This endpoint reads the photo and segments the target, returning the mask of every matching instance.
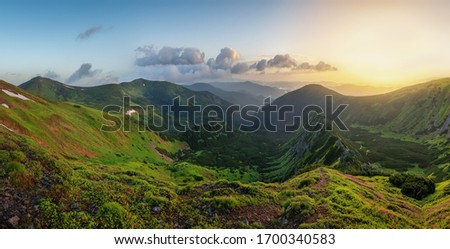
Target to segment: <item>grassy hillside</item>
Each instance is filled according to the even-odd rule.
[[[446,78],[404,88],[390,93],[372,96],[361,97],[345,96],[319,85],[307,85],[295,91],[288,93],[274,101],[274,105],[295,105],[295,115],[301,115],[301,111],[305,106],[312,104],[324,107],[325,95],[333,95],[334,109],[340,104],[348,104],[347,109],[342,113],[341,118],[350,130],[340,132],[341,138],[345,140],[374,167],[397,171],[408,171],[415,174],[424,175],[439,181],[450,179],[450,135],[449,131],[450,117],[450,79]],[[287,162],[294,157],[288,156],[274,162],[282,162],[287,164],[285,171],[292,171],[293,163]],[[284,151],[288,151],[285,145]],[[293,164],[299,164],[298,160]],[[281,168],[278,164],[275,168]],[[303,157],[300,161],[307,159]]]
[[[133,81],[119,84],[111,84],[92,87],[75,87],[66,85],[62,83],[41,77],[36,77],[27,82],[23,83],[19,87],[29,92],[47,99],[60,101],[77,103],[101,110],[105,106],[113,104],[122,106],[124,96],[130,96],[133,105],[139,105],[145,108],[148,105],[154,105],[158,107],[162,105],[167,105],[171,104],[173,98],[179,96],[184,103],[188,98],[196,96],[196,103],[203,105],[212,104],[216,104],[220,106],[227,106],[229,103],[208,92],[195,92],[176,84],[162,81],[151,81],[143,79],[137,79]]]
[[[132,132],[103,133],[99,129],[104,121],[99,110],[68,102],[55,102],[43,99],[4,82],[0,83],[0,228],[17,228],[450,228],[450,179],[438,183],[435,192],[418,201],[403,194],[403,189],[392,185],[388,176],[357,176],[348,174],[365,167],[367,158],[373,163],[371,154],[390,157],[403,163],[426,159],[427,154],[407,154],[413,151],[420,152],[425,148],[439,152],[443,144],[428,144],[405,135],[397,137],[388,132],[372,133],[362,128],[351,137],[339,132],[298,133],[285,143],[285,136],[261,134],[256,135],[232,133],[223,138],[221,133],[207,137],[191,136],[196,141],[194,151],[186,152],[187,144],[179,141],[168,141],[149,131],[139,133],[136,129],[137,123],[132,121]],[[438,171],[426,172],[433,167],[449,164],[445,154],[437,159],[442,163],[422,168],[422,175],[434,174],[444,180],[445,167]],[[137,86],[129,85],[128,91],[137,96],[141,94],[145,83],[137,81]],[[268,168],[264,167],[267,159],[274,161]],[[385,138],[380,145],[375,147],[378,138]],[[397,165],[390,170],[401,171],[401,167]],[[403,158],[398,150],[405,147]],[[258,182],[261,178],[273,183]]]
[[[252,105],[257,105],[259,106],[263,104],[264,98],[263,96],[256,96],[250,93],[238,91],[226,91],[206,83],[196,83],[185,87],[191,90],[197,92],[202,91],[206,91],[211,93],[231,103],[235,104],[242,105],[242,106],[251,104]]]

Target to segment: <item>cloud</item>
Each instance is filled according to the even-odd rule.
[[[80,39],[87,39],[89,38],[96,33],[97,33],[103,30],[103,27],[101,26],[93,26],[95,27],[91,27],[86,30],[78,35],[77,38]]]
[[[55,80],[60,78],[60,75],[57,73],[51,70],[48,70],[44,75],[43,73],[43,77],[53,79]]]
[[[255,64],[255,67],[257,71],[264,71],[267,66],[267,60],[265,59],[263,59],[261,60]]]
[[[225,47],[226,48],[222,48],[220,52],[217,56],[215,60],[213,59],[208,60],[208,65],[213,68],[218,69],[222,69],[224,70],[231,69],[233,65],[236,61],[239,61],[241,57],[239,52],[233,48]]]
[[[295,59],[293,58],[288,54],[284,55],[279,54],[275,56],[272,59],[268,60],[267,65],[270,67],[289,68],[298,66],[297,65],[297,63]]]
[[[90,70],[92,69],[92,65],[89,63],[85,63],[81,65],[80,68],[75,71],[66,81],[66,83],[73,83],[78,81],[84,78],[88,78],[93,77],[97,75],[102,71],[100,70]]]
[[[337,68],[330,65],[322,61],[321,61],[315,66],[315,70],[318,71],[336,71],[337,69]]]
[[[231,68],[230,72],[233,74],[241,74],[245,73],[250,70],[250,69],[249,65],[245,62],[241,62],[236,64]]]
[[[304,62],[298,63],[293,57],[288,54],[283,55],[279,54],[268,60],[267,59],[263,59],[255,63],[250,66],[251,69],[255,69],[257,71],[264,72],[268,68],[284,68],[289,69],[293,71],[316,71],[320,72],[329,71],[335,71],[338,69],[331,65],[321,61],[315,65],[311,64],[308,62]]]
[[[209,59],[205,62],[205,54],[197,48],[191,48],[173,47],[165,46],[158,50],[152,46],[147,45],[139,47],[135,50],[137,52],[135,63],[137,67],[136,77],[144,77],[159,80],[166,80],[176,82],[188,82],[198,80],[203,80],[230,77],[235,74],[241,74],[259,72],[260,74],[269,73],[280,73],[288,71],[315,71],[320,72],[325,71],[338,70],[336,68],[322,61],[315,65],[305,62],[299,63],[290,54],[278,54],[271,58],[252,62],[246,61],[242,59],[240,53],[235,49],[228,47],[222,48],[217,56]],[[267,69],[280,69],[275,71]]]
[[[199,80],[213,80],[219,78],[223,78],[229,76],[229,72],[220,69],[218,70],[212,69],[204,63],[200,64],[190,65],[156,65],[145,67],[139,67],[136,73],[130,78],[142,77],[150,79],[157,80],[167,81],[179,83],[192,82]]]
[[[162,48],[158,51],[152,46],[144,46],[136,49],[140,56],[136,60],[136,64],[139,66],[164,65],[194,65],[203,63],[205,55],[199,49],[195,48],[175,48],[166,46]]]

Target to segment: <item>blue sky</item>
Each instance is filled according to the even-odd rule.
[[[0,79],[19,84],[37,75],[51,76],[58,80],[76,85],[91,85],[130,80],[138,77],[179,82],[216,80],[303,81],[333,81],[345,83],[383,84],[411,83],[433,78],[446,76],[450,63],[450,54],[447,46],[450,42],[449,18],[445,11],[449,8],[447,1],[437,1],[428,4],[424,1],[417,1],[413,4],[403,1],[392,3],[376,1],[372,3],[352,1],[153,1],[16,1],[1,1],[0,30]],[[194,63],[161,60],[161,49],[167,47],[164,51],[181,58],[204,55],[203,59]],[[263,70],[256,69],[257,62],[264,62]],[[136,64],[138,58],[144,58],[148,63]],[[219,54],[224,55],[217,61]]]

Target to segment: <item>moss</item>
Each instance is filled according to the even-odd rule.
[[[20,174],[25,173],[26,169],[24,165],[21,163],[17,162],[13,161],[15,162],[9,162],[6,166],[6,171],[11,175]]]
[[[146,193],[144,200],[150,207],[161,207],[159,208],[167,207],[169,204],[170,203],[168,199],[164,197],[156,196],[155,196],[151,193]]]
[[[10,161],[11,160],[10,153],[8,151],[4,150],[0,150],[0,163],[6,163]]]
[[[112,228],[116,229],[119,228],[121,229],[130,227],[127,220],[128,216],[128,213],[126,209],[122,207],[119,203],[115,202],[109,202],[102,205],[97,213],[98,224],[99,228]]]
[[[315,183],[315,180],[310,178],[305,179],[301,180],[298,186],[298,188],[302,188],[310,186]]]
[[[314,205],[314,200],[308,197],[304,196],[298,196],[291,199],[284,203],[283,208],[284,206],[284,212],[283,212],[287,219],[296,222],[302,223],[312,216],[315,212]]]
[[[216,196],[209,200],[209,201],[213,208],[220,211],[224,211],[231,210],[237,207],[238,205],[236,198],[229,196]]]
[[[12,151],[10,154],[12,161],[23,162],[25,161],[26,157],[24,153],[20,151]]]

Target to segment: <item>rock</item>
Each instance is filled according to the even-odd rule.
[[[70,207],[72,210],[77,209],[78,209],[79,206],[78,203],[72,203],[70,206]]]
[[[15,216],[11,217],[9,220],[8,218],[8,222],[12,227],[16,228],[18,226],[20,219],[18,216]]]

